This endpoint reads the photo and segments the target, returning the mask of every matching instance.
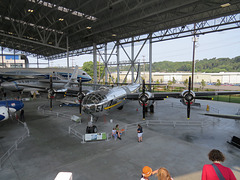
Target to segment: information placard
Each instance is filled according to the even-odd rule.
[[[91,141],[102,140],[106,140],[106,133],[104,132],[102,133],[95,133],[85,134],[85,141]]]

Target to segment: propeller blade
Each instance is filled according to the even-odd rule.
[[[188,101],[187,108],[187,117],[189,120],[190,116],[190,101]]]
[[[79,100],[79,105],[80,103],[79,108],[79,112],[81,116],[82,108],[82,80],[83,79],[79,78],[79,97],[80,95]]]
[[[143,120],[145,120],[145,103],[143,103]]]
[[[188,90],[190,94],[191,88],[191,77],[189,77],[189,81]]]
[[[52,79],[52,75],[50,75],[50,110],[52,110],[52,96],[53,88]]]
[[[187,116],[188,120],[190,117],[190,107],[191,105],[189,100],[188,99],[187,110]],[[189,77],[189,83],[188,90],[188,94],[190,94],[191,90],[191,77]]]
[[[145,80],[143,80],[142,89],[144,95],[145,93]]]
[[[209,97],[195,97],[195,99],[210,100],[213,100],[213,98]]]
[[[147,102],[143,101],[142,104],[143,102],[143,120],[145,120],[145,110],[146,112],[145,107],[145,103]],[[142,92],[144,96],[145,94],[145,80],[143,80],[142,88]]]

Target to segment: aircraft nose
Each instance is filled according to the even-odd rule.
[[[0,121],[3,120],[4,120],[5,116],[1,115],[0,116]]]
[[[92,80],[91,76],[87,75],[89,76],[87,77],[90,82]]]
[[[6,88],[7,84],[8,83],[9,85],[9,82],[3,82],[1,83],[1,87]]]
[[[20,104],[21,110],[24,106],[24,104],[21,100]]]
[[[10,90],[16,89],[16,87],[14,83],[12,82],[5,82],[1,83],[2,88]]]

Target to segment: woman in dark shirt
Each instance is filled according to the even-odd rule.
[[[138,136],[138,142],[142,142],[142,136],[143,132],[142,128],[140,124],[138,124],[138,130],[137,128]]]

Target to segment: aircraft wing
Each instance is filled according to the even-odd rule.
[[[67,80],[52,80],[53,83],[66,83],[69,81]],[[39,82],[46,83],[50,84],[50,83],[49,79],[42,79],[40,80],[39,81]],[[77,82],[76,84],[78,84]]]
[[[9,79],[7,80],[11,79],[14,80],[29,79],[34,79],[38,78],[36,79],[42,79],[46,77],[42,74],[16,74],[4,73],[0,73],[0,77],[4,79]]]
[[[224,95],[239,94],[240,94],[240,91],[207,91],[203,92],[194,92],[196,96],[196,97],[207,96],[211,96]],[[181,92],[161,92],[163,93],[159,92],[161,93],[153,93],[154,95],[154,97],[171,97],[178,98],[182,97],[181,94]]]
[[[212,114],[208,113],[203,115],[210,116],[217,117],[231,119],[240,120],[240,115],[234,115],[220,114]]]
[[[196,96],[196,97],[207,96],[211,96],[224,95],[239,94],[240,94],[240,91],[207,91],[203,92],[194,92]],[[153,93],[154,95],[154,97],[158,97],[162,98],[160,97],[164,98],[169,97],[180,98],[182,97],[181,92],[162,92],[158,93]]]
[[[201,96],[209,96],[224,95],[239,94],[240,94],[240,91],[207,91],[205,92],[195,92],[196,97]]]
[[[151,100],[163,100],[164,98],[173,97],[180,97],[181,93],[177,92],[171,92],[173,93],[169,92],[161,92],[159,93],[151,93],[154,95],[150,98],[148,99]],[[130,100],[137,100],[139,99],[139,95],[142,93],[131,93],[133,94],[128,94],[126,98]]]
[[[50,87],[42,86],[40,86],[28,84],[20,83],[22,84],[17,85],[19,86],[33,88],[46,90]]]
[[[208,91],[204,92],[194,92],[196,96],[197,99],[197,97],[206,96],[210,96],[223,95],[240,94],[240,91]],[[176,98],[180,98],[182,97],[181,92],[161,92],[157,93],[151,93],[154,95],[149,99],[156,100],[161,100],[165,98],[171,97]],[[138,100],[139,96],[142,93],[134,93],[132,94],[128,94],[126,98],[132,100]]]

